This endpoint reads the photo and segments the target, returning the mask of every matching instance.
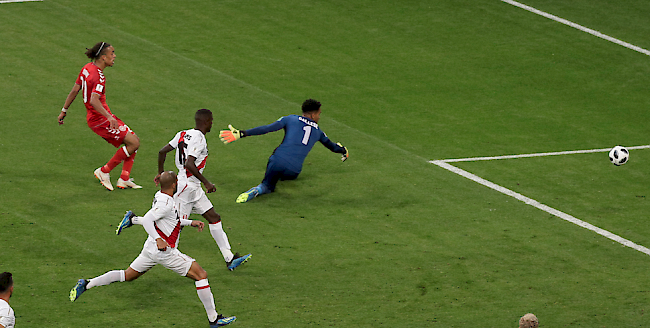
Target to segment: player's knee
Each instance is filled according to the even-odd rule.
[[[124,271],[124,281],[129,282],[135,280],[141,275],[144,273],[140,273],[134,270],[129,267],[125,270]]]
[[[135,138],[133,138],[132,145],[132,147],[136,150],[138,149],[140,145],[140,141],[138,137],[136,136],[138,135],[134,135]]]
[[[208,220],[209,223],[217,223],[221,221],[221,218],[219,214],[214,211],[214,209],[212,209],[208,211],[203,215],[206,220]]]
[[[139,147],[140,145],[140,141],[138,136],[134,133],[129,135],[124,139],[124,143],[131,152],[135,152]]]
[[[207,273],[197,262],[193,262],[192,265],[189,270],[187,276],[197,281],[205,279],[207,279]]]

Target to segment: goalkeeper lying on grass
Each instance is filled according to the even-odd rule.
[[[319,141],[333,152],[342,154],[342,161],[346,160],[349,155],[348,150],[339,143],[335,145],[319,128],[318,123],[321,112],[321,103],[312,99],[308,99],[302,105],[302,116],[294,115],[285,116],[270,124],[246,130],[237,130],[229,124],[229,130],[221,130],[220,139],[226,144],[233,142],[244,137],[264,134],[284,129],[285,133],[284,139],[269,158],[265,175],[262,183],[239,195],[236,202],[241,203],[247,202],[259,195],[274,191],[278,180],[292,180],[297,178],[302,169],[303,162],[315,143]]]

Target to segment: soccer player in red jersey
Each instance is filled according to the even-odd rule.
[[[143,188],[133,182],[130,174],[140,142],[136,134],[122,121],[111,112],[106,102],[106,95],[105,91],[106,81],[103,71],[106,67],[113,67],[116,58],[114,47],[104,42],[99,42],[84,54],[93,61],[83,66],[73,87],[66,99],[58,118],[59,125],[63,125],[68,109],[80,91],[87,111],[86,117],[89,128],[118,149],[108,163],[94,171],[95,177],[109,190],[113,190],[109,172],[123,162],[122,171],[116,187],[123,189],[131,188],[138,189]]]

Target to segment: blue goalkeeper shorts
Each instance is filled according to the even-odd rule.
[[[265,176],[262,182],[267,189],[272,193],[275,189],[276,185],[279,180],[293,180],[297,178],[301,171],[300,169],[296,171],[293,165],[282,159],[272,155],[269,159],[266,170]]]

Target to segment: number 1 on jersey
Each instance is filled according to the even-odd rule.
[[[311,132],[312,127],[307,125],[303,127],[303,129],[305,132],[304,137],[303,135],[302,143],[305,145],[307,145],[309,141],[309,139]]]

